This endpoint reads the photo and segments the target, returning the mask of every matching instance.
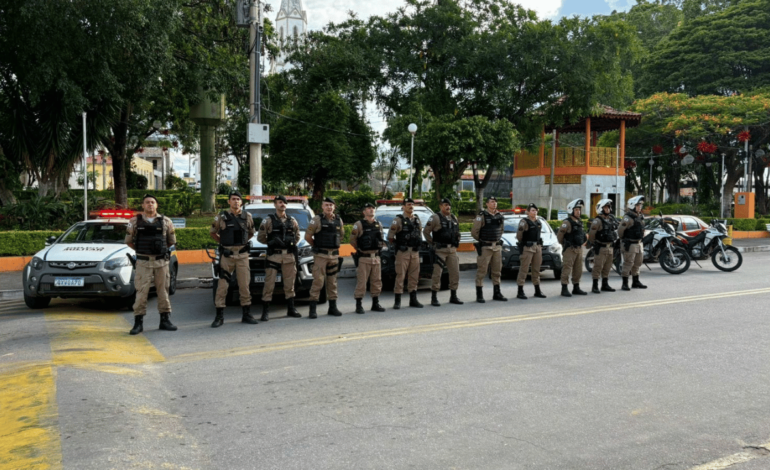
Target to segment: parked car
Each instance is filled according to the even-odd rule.
[[[520,264],[520,254],[517,247],[517,240],[516,236],[520,221],[527,216],[522,213],[514,213],[504,215],[503,251],[502,255],[503,275],[514,277],[518,276]],[[544,218],[537,216],[542,225],[541,234],[543,240],[541,272],[547,270],[552,270],[556,279],[561,277],[563,262],[562,246],[558,241],[555,233],[548,223]]]
[[[676,222],[674,225],[676,230],[683,233],[688,236],[692,237],[709,228],[709,225],[699,218],[691,215],[663,215],[667,220]],[[652,216],[645,219],[646,220],[656,219],[659,216]]]

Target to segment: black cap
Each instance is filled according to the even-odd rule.
[[[368,208],[375,208],[375,205],[369,202],[368,202],[364,204],[363,209]]]
[[[145,194],[142,199],[142,201],[143,203],[145,199],[150,198],[154,199],[156,202],[157,203],[159,204],[159,202],[157,198],[153,195],[148,193],[149,194]]]
[[[497,202],[497,200],[495,196],[488,196],[486,200],[488,203],[491,199],[492,200],[496,202]]]
[[[449,204],[451,207],[451,200],[447,198],[442,198],[441,203],[442,204]]]
[[[323,201],[324,202],[331,203],[336,205],[336,202],[330,197],[325,197]]]
[[[408,203],[413,203],[414,205],[414,200],[411,198],[404,198],[402,205],[406,205]]]
[[[229,193],[228,199],[233,196],[236,196],[240,198],[240,199],[244,199],[243,198],[240,192],[236,190],[234,190]]]
[[[275,197],[273,202],[282,201],[285,203],[288,203],[287,199],[282,195],[279,195]]]
[[[534,209],[538,210],[538,208],[534,203],[530,203],[527,207],[527,210],[534,208]]]

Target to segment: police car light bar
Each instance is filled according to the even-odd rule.
[[[98,218],[122,218],[129,219],[133,218],[137,213],[133,211],[123,210],[101,210],[99,211],[95,211],[90,213],[89,215],[94,216]]]
[[[297,201],[307,203],[307,197],[303,196],[284,196],[287,201]],[[251,195],[246,198],[252,200],[268,200],[272,202],[275,198],[275,196],[255,196]]]
[[[393,200],[376,200],[375,203],[379,205],[402,205],[404,200],[400,199],[395,199]],[[424,200],[420,199],[415,199],[414,202],[415,205],[424,205]]]
[[[499,212],[504,213],[509,213],[520,214],[525,212],[526,211],[522,208],[516,207],[518,208],[507,209],[499,210]]]

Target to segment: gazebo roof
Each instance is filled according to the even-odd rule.
[[[639,125],[642,118],[642,114],[628,111],[620,111],[605,105],[599,104],[597,112],[592,113],[590,126],[592,131],[601,132],[620,129],[621,121],[625,120],[625,124],[626,128],[635,127]],[[567,124],[561,127],[545,125],[545,130],[547,134],[555,129],[560,133],[586,133],[586,117],[573,124]],[[563,102],[560,99],[558,103]]]

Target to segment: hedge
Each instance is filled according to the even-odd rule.
[[[33,255],[44,248],[46,239],[51,236],[59,236],[64,232],[58,231],[4,231],[0,233],[0,256],[29,256]]]

